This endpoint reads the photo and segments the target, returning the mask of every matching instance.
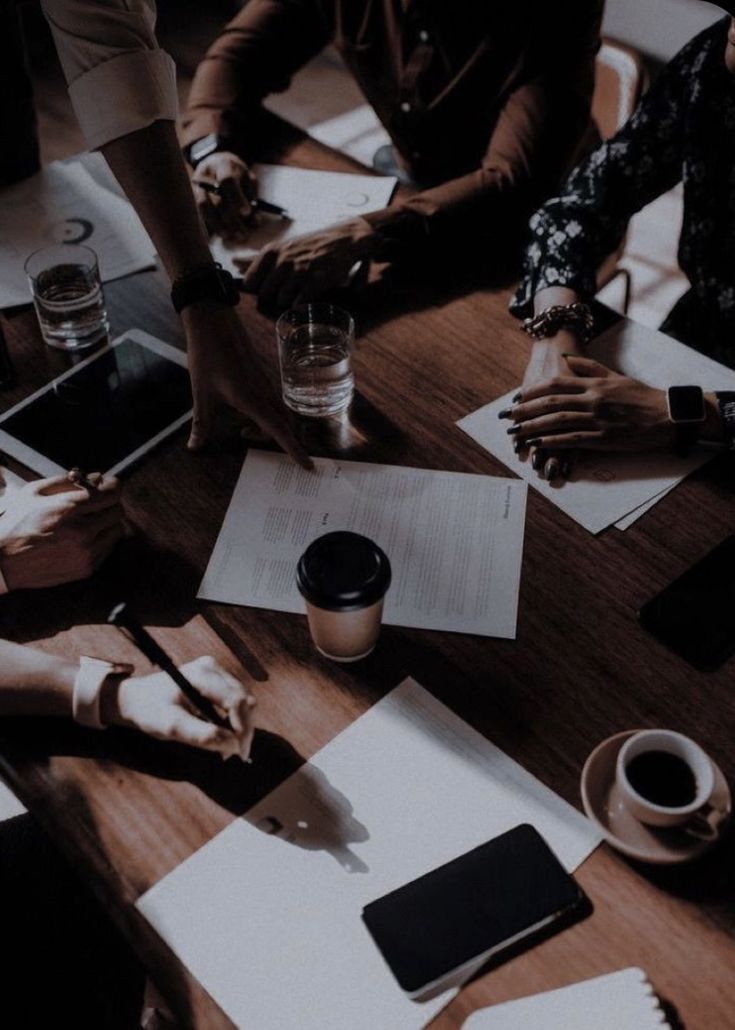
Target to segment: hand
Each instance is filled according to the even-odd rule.
[[[5,511],[0,518],[0,569],[10,590],[48,587],[85,578],[95,571],[123,535],[122,510],[119,481],[94,474],[88,477],[99,486],[94,493],[70,483],[65,475],[30,483],[7,496]]]
[[[241,321],[234,309],[214,304],[202,303],[191,305],[183,310],[182,317],[187,337],[189,362],[194,404],[194,414],[188,446],[193,450],[203,446],[211,434],[214,406],[223,402],[257,424],[269,437],[275,439],[290,456],[305,468],[312,468],[312,462],[290,428],[285,411],[276,399],[256,357]]]
[[[231,152],[217,152],[200,161],[193,174],[193,185],[195,201],[209,233],[219,233],[225,236],[243,236],[253,228],[253,209],[250,201],[257,195],[257,180],[253,173],[241,158]],[[196,181],[203,181],[220,188],[217,193],[206,191],[197,185]]]
[[[571,354],[566,360],[571,374],[559,375],[523,390],[521,401],[512,408],[512,417],[527,445],[559,451],[576,448],[623,451],[639,451],[669,446],[675,443],[675,428],[669,419],[665,392],[649,387],[634,379],[617,374],[594,360]]]
[[[566,354],[581,353],[579,342],[574,334],[563,329],[553,338],[535,341],[523,381],[520,397],[524,399],[529,391],[557,376],[569,375],[570,371]],[[567,478],[571,471],[572,453],[567,450],[564,455],[551,453],[546,448],[531,447],[529,455],[532,467],[539,472],[540,477],[550,481]],[[527,445],[523,433],[515,432],[514,449],[518,455]],[[507,414],[515,419],[516,406]]]
[[[225,759],[237,754],[243,761],[248,761],[254,731],[252,717],[255,698],[244,685],[226,671],[211,657],[201,657],[182,666],[181,670],[190,682],[229,720],[231,728],[218,727],[204,720],[189,703],[173,680],[164,672],[124,680],[110,698],[106,699],[101,710],[102,719],[105,723],[131,727],[157,739],[170,740],[196,747],[219,752]]]
[[[356,263],[374,256],[379,238],[368,222],[359,217],[328,229],[293,239],[281,244],[275,243],[268,246],[250,263],[244,278],[244,288],[258,295],[261,307],[286,308],[297,302],[312,300],[329,290],[345,283],[351,270]]]

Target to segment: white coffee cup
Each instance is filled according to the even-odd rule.
[[[640,731],[631,736],[619,751],[616,768],[616,782],[622,801],[629,812],[642,823],[657,827],[678,827],[683,831],[704,840],[715,840],[728,813],[715,808],[711,803],[715,782],[713,763],[704,750],[691,739],[678,732],[662,729]],[[649,770],[655,770],[656,756],[662,754],[675,757],[685,764],[693,780],[692,797],[685,804],[663,803],[646,794],[634,772],[633,760],[644,755],[650,755]],[[648,794],[655,794],[656,790],[650,790]],[[662,766],[666,758],[660,760]]]

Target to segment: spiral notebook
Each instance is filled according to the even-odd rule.
[[[658,1030],[671,1027],[644,972],[638,968],[629,968],[568,986],[477,1011],[464,1022],[463,1030],[538,1030],[589,1030],[593,1025],[596,1030]]]

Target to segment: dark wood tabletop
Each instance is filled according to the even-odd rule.
[[[91,732],[53,720],[6,720],[0,729],[0,761],[3,775],[93,887],[132,942],[185,1025],[209,1030],[232,1025],[134,909],[136,899],[289,774],[409,674],[578,809],[580,772],[588,754],[603,738],[629,728],[665,726],[694,736],[735,784],[735,661],[710,674],[697,672],[636,625],[639,606],[732,531],[735,520],[732,467],[724,455],[694,474],[624,533],[612,528],[595,538],[531,489],[529,496],[516,641],[385,627],[374,655],[352,667],[339,667],[314,652],[304,617],[195,601],[196,593],[246,452],[233,420],[224,420],[219,445],[197,455],[187,451],[182,430],[126,476],[124,502],[132,534],[91,582],[0,600],[0,635],[68,656],[90,653],[142,661],[104,621],[112,603],[124,596],[178,662],[209,652],[246,678],[258,696],[258,726],[252,767],[244,768],[181,747],[151,742],[126,731]],[[481,269],[455,277],[384,274],[347,299],[359,325],[354,360],[358,393],[351,421],[340,438],[304,436],[313,453],[507,477],[508,470],[460,431],[454,421],[519,383],[530,348],[507,312],[508,290],[491,287]],[[735,1011],[734,835],[728,834],[714,851],[691,865],[665,869],[634,864],[603,845],[575,874],[594,905],[593,916],[472,982],[433,1024],[439,1030],[459,1026],[472,1009],[639,964],[688,1030],[727,1030]],[[183,339],[160,272],[146,272],[105,286],[114,334],[136,326],[181,346]],[[19,384],[1,397],[3,411],[57,374],[66,360],[43,346],[32,311],[2,317]],[[348,171],[358,166],[291,131],[279,145],[278,159],[304,166]],[[244,297],[239,310],[275,385],[277,372],[273,318],[258,312],[251,297]]]

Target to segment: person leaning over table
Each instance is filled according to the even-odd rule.
[[[562,13],[543,0],[518,0],[493,4],[462,0],[449,4],[371,2],[363,5],[346,0],[250,0],[211,46],[196,72],[183,121],[183,147],[197,179],[221,188],[219,195],[195,187],[198,203],[211,230],[232,234],[246,233],[256,184],[247,163],[257,149],[262,101],[270,94],[287,89],[293,73],[332,42],[391,137],[400,175],[422,188],[417,194],[390,207],[301,238],[266,247],[245,275],[245,287],[258,293],[261,303],[285,307],[298,299],[310,299],[343,282],[356,261],[431,263],[442,256],[453,265],[472,250],[512,268],[520,249],[521,233],[534,207],[554,190],[592,129],[590,109],[603,0],[568,0]],[[376,161],[378,170],[395,172]]]
[[[90,148],[100,150],[142,220],[173,283],[172,299],[185,328],[194,402],[194,416],[188,446],[199,447],[210,437],[214,410],[223,403],[257,424],[300,463],[309,468],[310,461],[293,435],[257,361],[244,328],[234,309],[239,295],[231,278],[214,264],[195,205],[175,133],[177,98],[174,61],[158,46],[154,30],[156,9],[154,0],[40,0],[51,28],[75,111]]]
[[[573,171],[560,194],[547,202],[531,219],[531,240],[526,253],[524,277],[510,307],[535,339],[521,390],[503,416],[512,420],[516,451],[530,447],[535,468],[549,480],[568,475],[571,451],[580,448],[629,451],[686,446],[698,439],[723,443],[735,450],[735,392],[703,393],[696,385],[672,395],[617,374],[584,356],[584,343],[592,323],[587,301],[595,294],[595,270],[620,243],[631,215],[683,180],[684,212],[677,259],[691,286],[662,323],[661,330],[722,363],[735,368],[735,17],[719,21],[695,37],[673,58],[622,130]],[[721,5],[735,15],[735,3]]]

